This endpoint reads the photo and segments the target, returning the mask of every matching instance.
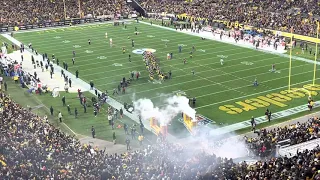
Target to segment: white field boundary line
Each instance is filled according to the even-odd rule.
[[[256,48],[252,46],[249,46],[245,44],[237,43],[233,43],[221,40],[221,41],[218,40],[212,37],[211,38],[205,37],[213,41],[229,44],[236,46],[242,47],[245,48],[254,50],[268,54],[271,54],[283,57],[287,57],[287,58],[291,57],[289,55],[277,52],[267,51],[269,50],[260,49],[256,50]],[[194,33],[181,31],[177,31],[174,29],[166,27],[163,27],[155,24],[151,25],[145,22],[141,21],[140,23],[147,24],[145,25],[153,26],[164,29],[171,31],[174,31],[180,33],[187,34],[192,36],[203,37],[203,35]],[[298,60],[314,64],[314,61],[309,59],[304,58],[296,56],[292,56],[292,59]],[[317,62],[317,65],[320,65],[320,62]]]
[[[79,32],[79,34],[83,34],[85,33]],[[103,68],[107,67],[109,66],[103,66]],[[93,70],[91,69],[85,69],[89,71],[89,70]],[[101,39],[97,39],[100,41],[101,41]],[[108,65],[111,66],[115,66],[113,65]],[[137,67],[141,67],[139,66],[134,66]],[[70,68],[72,69],[72,65]],[[225,50],[228,51],[230,50]],[[82,62],[84,61],[79,61]],[[133,67],[128,67],[131,68]],[[97,68],[92,68],[95,69]],[[215,51],[214,53],[216,53]],[[83,55],[82,57],[84,57]],[[127,69],[126,67],[125,69]],[[120,68],[119,70],[121,70]],[[108,72],[110,72],[109,70]],[[232,50],[232,49],[231,48],[231,50]],[[208,54],[209,54],[209,53],[208,52]],[[210,54],[211,54],[211,53],[210,52]],[[201,55],[201,54],[200,53],[200,55]],[[86,63],[86,65],[87,65],[87,64]],[[123,68],[122,67],[122,69],[123,69]],[[85,70],[84,69],[84,71],[85,71]],[[84,75],[84,77],[85,77],[85,76]]]
[[[37,96],[33,95],[32,97],[34,97],[38,103],[44,105],[42,107],[46,108],[48,113],[50,109],[44,104],[41,102]],[[74,135],[78,136],[79,135],[84,136],[86,135],[79,134],[74,132],[68,125],[63,122],[59,124],[62,124],[70,130]]]
[[[85,77],[94,75],[101,74],[102,74],[115,71],[121,70],[125,70],[129,68],[131,68],[129,69],[141,67],[143,65],[136,65],[138,66],[134,66],[122,68],[118,69],[110,70],[106,72],[102,71],[98,72],[85,75],[82,76]],[[231,61],[244,59],[252,57],[260,56],[262,55],[255,55],[251,56],[246,56],[241,58],[235,59],[234,59]],[[205,65],[217,64],[217,62],[214,63],[204,64]],[[177,64],[173,64],[170,66],[179,65]],[[274,57],[273,57],[269,59],[274,59]],[[104,66],[104,68],[107,67],[109,66]],[[209,58],[211,57],[207,58],[205,59],[211,59]],[[168,67],[166,66],[161,66],[164,67]],[[180,66],[182,63],[181,61]],[[191,67],[194,68],[196,67]],[[200,59],[199,61],[201,61]],[[219,61],[218,63],[220,63]],[[95,69],[96,71],[96,68]]]
[[[282,86],[280,87],[264,91],[258,92],[259,93],[255,93],[248,95],[239,97],[230,99],[209,104],[198,107],[194,108],[196,109],[199,109],[212,106],[218,104],[224,103],[226,102],[233,101],[235,100],[244,98],[257,95],[280,89],[286,88],[289,86]],[[294,85],[292,86],[297,85],[305,83],[312,81],[313,80],[310,80],[301,82],[297,83],[291,85]],[[300,73],[292,76],[294,76],[304,74],[311,72],[313,72],[314,71],[310,71],[302,73]],[[199,97],[209,96],[207,95],[217,94],[215,93],[209,93],[209,94],[201,96]],[[278,78],[277,79],[287,78],[288,76],[284,77]],[[249,86],[242,86],[244,87],[240,87],[238,88],[251,87]],[[274,78],[273,80],[263,81],[266,82],[267,82],[275,80]],[[320,79],[320,78],[316,78],[316,79]]]
[[[231,89],[231,88],[219,82],[216,82],[204,77],[200,76],[195,73],[195,76],[200,78],[201,79],[208,81],[214,84],[211,85],[218,85],[222,87],[227,89]],[[171,66],[172,68],[177,69],[185,73],[186,73],[183,69],[179,68],[174,68],[176,67]],[[247,94],[243,92],[241,92],[243,91],[234,90],[232,90],[241,94]],[[224,75],[223,73],[222,75]]]
[[[218,94],[220,93],[227,92],[234,89],[239,89],[247,87],[252,87],[252,85],[248,85],[244,86],[235,88],[227,88],[227,90],[220,91],[212,93],[210,93],[210,95]],[[217,84],[209,84],[207,85],[201,86],[194,88],[183,90],[185,92],[193,90],[200,89],[216,85]],[[270,73],[272,72],[264,72],[266,73],[255,74],[257,75],[252,75],[244,77],[245,78],[253,77],[266,74]],[[222,84],[235,81],[239,79],[233,79],[231,80],[230,80],[222,82]],[[148,99],[154,99],[162,97],[164,95],[159,95],[161,96],[155,96]],[[206,94],[204,95],[197,96],[197,98],[199,98],[207,96],[209,94]],[[275,80],[281,79],[284,77],[279,77],[281,78],[272,79]],[[296,67],[295,68],[301,67],[306,65],[301,65]],[[265,82],[269,82],[273,80],[269,80],[267,81],[262,81]],[[269,89],[273,89],[271,88],[269,87]],[[167,95],[173,94],[171,93]],[[296,74],[299,75],[301,74]],[[250,82],[252,83],[251,80]],[[304,74],[303,72],[302,74]]]
[[[166,86],[163,86],[155,88],[150,89],[137,92],[134,94],[138,94],[151,91],[155,91],[161,89],[169,87],[173,87],[174,86],[188,83],[200,80],[198,79],[193,79],[195,80],[180,82],[182,83],[177,83]],[[235,89],[240,89],[246,87],[251,87],[252,85],[253,84],[249,85],[248,85],[240,87],[234,88],[230,88],[230,90]],[[282,77],[266,81],[262,81],[265,82],[269,82],[275,80],[282,79],[287,77],[289,76],[284,76],[286,77]],[[215,93],[211,93],[203,95],[197,96],[197,98],[199,98],[214,94],[216,94],[216,91]],[[302,73],[299,73],[291,76],[294,76],[308,73],[308,72],[312,72],[314,71],[310,71]],[[224,76],[220,74],[221,75],[217,75],[209,77],[207,78],[211,78],[213,77]],[[231,82],[229,81],[234,81],[234,79],[232,80],[222,82],[222,83]],[[122,97],[130,95],[131,94],[125,94],[120,97]],[[216,84],[212,84],[210,85],[214,85]],[[224,90],[223,92],[225,92]]]
[[[36,43],[35,49],[37,45],[38,46],[55,45],[58,43],[63,43],[63,41],[69,41],[68,43],[64,43],[64,44],[68,44],[77,45],[78,41],[80,43],[82,43],[87,40],[76,38],[78,39],[73,39],[77,37],[75,37],[71,39],[67,37],[65,39],[62,34],[59,39],[52,38],[54,39],[52,40],[45,40],[45,42],[41,43]],[[130,39],[126,39],[122,38],[119,41],[120,37],[115,37],[117,38],[113,38],[113,43],[116,44],[122,43],[126,43],[130,44],[132,39],[134,40],[134,37],[130,37]],[[187,42],[187,43],[196,41],[188,39],[186,40],[181,37],[179,38],[169,38],[171,39],[167,42],[175,42],[178,48],[179,41]],[[88,39],[97,39],[101,40],[101,38],[106,40],[103,42],[109,45],[109,39],[105,39],[105,36],[88,36],[88,34],[86,34]],[[208,43],[205,41],[201,41],[197,42],[197,49],[201,49],[205,47],[209,47]],[[150,38],[146,37],[148,39],[155,41],[161,41],[165,46],[165,42],[162,39],[156,38],[157,36],[153,37],[155,38]],[[165,37],[164,33],[155,33],[157,35],[161,35],[159,36]],[[150,43],[150,45],[159,44],[159,43],[148,42],[148,46]],[[229,46],[230,45],[224,45],[220,46],[216,46],[222,48]],[[51,50],[51,48],[42,48],[45,50]],[[237,47],[232,49],[240,49],[242,48],[235,46]],[[81,34],[84,32],[77,31],[77,33]],[[58,50],[65,49],[63,48],[55,48]],[[174,43],[168,43],[168,46],[172,45]],[[97,47],[106,47],[104,46],[94,46]],[[94,41],[91,41],[91,44],[94,44]],[[68,52],[66,51],[58,51],[61,52]],[[39,35],[36,37],[39,38]],[[189,46],[190,48],[193,46]],[[142,35],[137,35],[140,36]],[[110,37],[112,36],[107,36]]]
[[[114,66],[112,63],[111,65],[101,66],[92,68],[88,68],[81,70],[85,72],[86,71],[96,70],[100,68],[104,68]],[[101,62],[92,63],[88,63],[80,65],[70,66],[76,68],[78,67],[87,66],[103,63],[107,62],[106,61],[99,61]],[[212,59],[217,59],[219,58],[208,57],[207,58],[203,58],[198,60],[193,60],[196,62],[200,61],[204,61]],[[104,59],[108,62],[119,62],[119,59],[123,59],[123,57],[122,57],[118,59],[111,60],[109,61],[107,56],[107,59]],[[238,52],[240,53],[236,53],[229,55],[232,56],[242,54],[248,53],[246,52]],[[133,63],[131,62],[128,62],[124,63],[120,63],[123,65],[129,65]],[[138,66],[131,66],[127,68],[137,67],[141,67],[143,65],[143,61],[142,60],[142,64]],[[244,56],[243,58],[251,57],[262,56],[260,55],[256,55],[252,56]],[[210,55],[210,54],[214,55],[216,53],[208,53],[203,55]],[[161,66],[162,67],[166,67],[166,63],[165,65]],[[177,59],[172,59],[174,60],[170,60],[170,61],[174,61]],[[165,59],[161,61],[168,61]],[[80,61],[81,64],[84,61]],[[197,58],[199,57],[198,55]],[[239,57],[238,60],[240,59]],[[176,56],[178,56],[177,54]],[[92,61],[91,59],[90,61]]]
[[[42,28],[27,30],[15,31],[16,34],[24,33],[37,32],[46,30],[50,30],[63,29],[67,28],[84,27],[95,26],[100,25],[105,25],[110,24],[116,22],[113,20],[111,21],[103,22],[87,23],[83,24],[79,24],[71,26],[65,25],[67,26],[51,27]],[[135,20],[129,19],[127,20],[115,21],[118,22],[128,22],[126,23],[130,22],[130,23],[134,21]],[[8,34],[10,33],[5,33]],[[104,26],[100,26],[102,27]]]
[[[124,58],[119,56],[124,56],[123,55],[122,52],[118,51],[118,53],[121,53],[121,55],[117,54],[119,55],[111,56],[106,56],[107,63],[108,62],[120,61],[118,60]],[[197,58],[200,57],[210,55],[214,55],[219,53],[226,52],[230,51],[231,50],[226,50],[224,51],[220,51],[208,53],[202,53],[196,56]],[[104,63],[105,63],[105,61],[103,62],[88,63],[80,65],[76,65],[73,67],[80,67],[84,66],[97,64]],[[239,53],[228,54],[228,58],[231,58],[229,57],[237,55],[241,54],[245,54],[249,52],[237,52]],[[88,59],[90,60],[81,60],[78,62],[82,63],[88,61],[92,61],[92,59]],[[209,57],[211,58],[207,58],[201,59],[202,62],[204,60],[211,59],[213,58],[213,57]],[[99,57],[100,53],[95,53],[94,55],[98,57]],[[133,64],[130,62],[126,62],[128,63],[121,63],[124,64]],[[121,57],[116,59],[110,57],[119,57],[117,56]],[[163,61],[166,61],[166,58],[165,56],[165,59],[161,60]],[[85,56],[81,56],[80,58],[87,57]],[[107,59],[111,59],[110,58],[115,60],[109,60]],[[194,60],[196,61],[200,61],[200,60]],[[217,59],[219,58],[214,57],[215,58]],[[174,58],[173,60],[170,61],[174,61]],[[76,56],[75,60],[77,58]],[[71,56],[70,59],[72,58]],[[187,56],[186,54],[185,56]],[[93,67],[92,69],[94,69]]]
[[[213,50],[209,53],[201,53],[196,57],[203,56],[211,54],[215,54],[225,52],[233,51],[236,49],[229,49],[221,51],[216,51],[214,50],[222,49],[225,47],[220,48],[220,47]],[[116,55],[112,56],[106,56],[107,58],[105,59],[109,59],[111,57],[117,57],[123,56],[121,51],[120,49],[116,51],[114,51]],[[52,49],[55,51],[60,52],[58,53],[65,52],[70,52],[70,55],[65,55],[59,56],[60,60],[62,57],[67,57],[71,59],[72,58],[71,51],[58,51],[58,49]],[[88,53],[88,55],[83,55],[79,58],[88,57],[92,57],[92,53]],[[164,48],[166,47],[162,48],[157,48],[164,51],[168,51],[168,48]],[[94,54],[98,56],[101,55],[105,55],[105,53],[96,53]],[[82,60],[78,62],[81,62],[92,61],[92,59],[87,59],[89,60]],[[248,53],[247,51],[243,52],[243,51],[238,54]],[[117,61],[118,59],[116,59],[112,61]],[[118,46],[113,44],[114,47]],[[101,49],[100,49],[96,51],[101,51]],[[86,63],[85,65],[81,65],[83,66],[87,65]],[[79,34],[83,34],[81,33],[79,32]],[[138,45],[140,44],[134,43]],[[80,52],[84,52],[86,51],[82,51]],[[123,59],[121,58],[123,57],[119,58],[119,59]],[[101,47],[105,47],[104,46],[101,46]],[[163,56],[166,56],[166,52],[165,55]],[[100,39],[99,39],[100,41],[102,40]],[[108,47],[109,46],[105,46],[106,47]],[[230,57],[232,55],[231,53]],[[167,58],[165,57],[164,57],[165,59]],[[89,44],[88,46],[90,47]],[[94,64],[96,63],[91,63]],[[51,48],[50,50],[52,50]],[[113,52],[112,50],[111,52]],[[82,47],[81,48],[82,50]]]
[[[245,68],[241,70],[235,71],[233,73],[241,72],[250,70],[259,68],[264,67],[271,66],[269,65],[264,65],[262,66],[256,66],[253,68]],[[238,64],[236,64],[228,66],[224,66],[218,69],[228,68],[238,66],[244,65],[240,63]],[[140,86],[144,84],[148,84],[151,82],[145,82],[147,83],[142,83],[135,85],[131,85],[130,87]],[[109,82],[111,83],[106,83],[98,85],[96,86],[98,87],[111,84],[114,84],[114,82]],[[262,59],[258,61],[254,61],[256,62],[267,61],[265,60],[274,59],[272,58],[265,58],[267,59]],[[211,68],[210,70],[206,70],[197,72],[195,73],[202,73],[212,71]],[[188,67],[186,68],[181,68],[184,70],[192,69],[196,67]],[[178,75],[180,76],[175,76],[175,78],[180,77],[184,77],[187,75]],[[211,77],[217,77],[222,75],[215,75],[213,76],[208,76]],[[101,78],[95,79],[98,80],[105,79],[105,77]],[[123,75],[128,75],[128,73],[124,74],[121,74],[121,77],[123,77]],[[280,62],[282,63],[277,63],[279,64],[286,63],[288,62]],[[211,64],[215,64],[220,62],[215,62],[217,63],[209,63]],[[196,80],[188,81],[190,82],[198,80],[197,78]],[[191,73],[190,76],[192,76]],[[208,63],[207,65],[209,65]],[[174,64],[173,66],[175,66]],[[143,77],[142,75],[141,77]]]
[[[144,34],[148,34],[154,36],[152,35],[157,35],[156,37],[150,38],[151,39],[157,39],[161,41],[164,38],[157,38],[160,36],[158,36],[159,34],[161,37],[165,37],[164,33],[153,33],[158,31],[156,30],[141,28],[148,31],[147,33],[144,33],[143,34],[144,37]],[[56,44],[56,39],[55,39],[52,41],[50,40],[45,43],[37,43],[37,45],[41,45]],[[170,38],[169,42],[182,39],[184,37],[179,37],[181,38]],[[91,35],[91,37],[96,38],[101,38],[101,36],[97,36]],[[110,32],[108,29],[108,33],[109,32],[113,33],[117,31],[115,30],[111,30],[110,28]],[[120,42],[128,42],[127,38],[122,41],[121,39]],[[217,47],[226,47],[229,45],[220,45]],[[61,33],[66,32],[73,32],[74,30],[70,31],[61,31]],[[235,46],[236,47],[232,49],[241,49],[241,47]],[[76,38],[76,42],[80,41],[82,42],[84,41],[79,39],[77,40]],[[185,43],[185,41],[189,42],[194,40],[183,40]],[[205,43],[205,41],[200,41],[202,42],[196,44],[203,44],[203,42]],[[37,39],[38,37],[39,39],[39,34],[35,35]],[[106,43],[108,43],[108,39],[107,38]],[[75,29],[70,27],[69,29]],[[207,45],[203,47],[207,47],[209,45]],[[33,37],[30,34],[28,37],[30,36]],[[71,41],[69,42],[75,42],[73,41],[75,40]],[[60,39],[63,40],[67,40],[65,39]],[[102,27],[104,26],[100,26],[98,27]],[[199,46],[202,47],[204,46]],[[86,35],[88,35],[87,33]],[[148,35],[147,36],[148,39]]]
[[[86,52],[88,49],[81,51],[81,55],[82,54],[79,58],[79,50],[75,52],[77,53],[75,59],[80,58],[89,57],[89,59],[87,60],[81,60],[78,62],[83,62],[92,61],[92,54],[93,54],[98,57],[101,56],[105,56],[107,60],[108,59],[115,59],[110,57],[119,57],[119,58],[110,61],[116,61],[119,59],[123,59],[123,55],[121,49],[119,48],[114,54],[116,55],[106,56],[107,55],[103,52],[101,52],[101,49],[97,50],[92,50],[92,53],[87,53],[84,55],[83,56],[82,52]],[[220,55],[217,53],[223,53],[231,51],[235,51],[232,49],[227,49],[229,50],[217,51],[212,51],[208,53],[198,52],[196,56],[199,57],[212,54],[213,55],[215,54]],[[166,59],[166,54],[164,51],[170,52],[170,48],[158,48],[157,51],[163,53],[163,59]],[[60,57],[68,57],[65,59],[72,59],[72,51],[67,51],[70,52],[70,55],[59,56],[58,59],[63,59]],[[250,53],[247,51],[241,51],[241,52],[228,55],[228,57],[235,54],[243,54]],[[128,52],[127,55],[132,53],[133,52]],[[100,53],[94,53],[96,51],[100,51],[98,52]],[[115,47],[116,47],[116,45],[112,45]],[[93,64],[97,64],[95,63],[90,63]],[[140,48],[136,48],[134,49],[138,49]],[[85,65],[81,65],[79,66],[83,66]],[[56,51],[55,48],[54,51]],[[58,51],[57,51],[57,52],[61,53]],[[160,49],[161,51],[158,50]],[[185,55],[187,56],[186,53]],[[90,49],[89,51],[91,51]],[[160,57],[162,57],[161,55]],[[88,64],[90,64],[89,62]]]
[[[254,68],[244,69],[237,71],[233,71],[232,73],[240,72],[249,70],[258,68],[270,66],[271,65],[266,65],[262,66],[257,66]],[[228,68],[238,66],[244,65],[242,64],[235,64],[233,65],[221,67],[221,69],[224,68]],[[195,73],[199,74],[207,72],[212,71],[211,69],[208,70],[198,71]],[[128,75],[128,73],[124,73],[124,74],[115,75],[112,77],[122,77]],[[177,76],[173,76],[176,78],[181,77],[185,77],[185,75],[179,75]],[[194,68],[196,67],[189,67],[185,68],[181,68],[185,70]],[[115,82],[111,82],[109,83],[101,84],[104,85],[113,84]],[[139,86],[143,84],[148,84],[151,82],[148,82],[144,83],[141,84],[140,82]],[[268,59],[261,59],[263,60],[256,61],[254,62],[264,61]],[[105,79],[105,77],[101,78],[99,78],[95,80]],[[286,62],[280,62],[282,63],[277,63],[279,64],[288,63]],[[129,87],[133,87],[137,85],[132,85]],[[143,77],[143,76],[144,75],[140,76]],[[163,67],[165,67],[164,65]]]
[[[200,66],[205,68],[209,68],[213,70],[218,71],[230,76],[234,77],[239,80],[243,80],[251,83],[252,81],[245,79],[239,76],[234,75],[231,73],[226,72],[216,68],[212,68],[209,66],[203,66],[202,64],[196,63],[192,61],[191,62],[191,63],[196,64]],[[267,88],[271,89],[271,88],[263,84],[261,85]]]
[[[72,76],[74,80],[75,79],[74,83],[78,83],[85,86],[89,87],[89,83],[87,81],[80,79],[81,78],[76,79],[74,74],[70,73],[69,71],[65,71],[71,78]],[[111,97],[109,97],[109,101],[107,101],[107,103],[115,108],[120,109],[120,107],[123,107],[123,104],[120,103]],[[22,44],[19,41],[7,34],[0,34],[4,37],[12,42],[17,45]],[[124,111],[124,115],[125,115],[137,123],[139,123],[138,117],[135,115]],[[55,68],[55,72],[57,72],[57,73],[62,69],[61,67],[54,64]],[[152,131],[148,125],[149,124],[145,124],[145,128],[151,132],[153,132]],[[94,95],[95,95],[94,91],[88,89],[88,93],[89,92]],[[176,138],[169,134],[168,137],[174,139]],[[32,54],[30,49],[27,48],[26,51]],[[102,93],[99,89],[98,92],[98,93]],[[38,58],[38,56],[34,57],[37,58]],[[66,123],[65,126],[67,126]],[[69,126],[68,128],[70,129]]]

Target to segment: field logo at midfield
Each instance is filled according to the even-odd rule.
[[[161,41],[168,42],[171,40],[165,39],[161,39]]]
[[[123,65],[118,63],[114,63],[113,66],[123,66]]]
[[[196,51],[203,52],[207,52],[203,49],[199,49]]]
[[[178,44],[178,46],[182,46],[183,47],[188,46],[184,44]]]
[[[156,36],[151,35],[147,35],[148,38],[152,38]]]
[[[242,61],[244,62],[242,62],[240,63],[248,66],[251,65],[255,64],[254,63],[246,61]]]
[[[72,41],[67,40],[65,40],[61,42],[65,43],[70,43]]]
[[[228,56],[222,55],[217,55],[217,57],[222,58],[228,58]]]
[[[132,53],[142,55],[145,51],[153,53],[157,51],[155,49],[147,48],[143,48],[141,49],[136,49],[132,51]]]
[[[97,57],[97,59],[106,59],[108,58],[104,56],[101,56]]]
[[[62,37],[59,36],[55,36],[54,39],[60,39]]]
[[[93,53],[93,51],[89,50],[84,51],[87,53]]]
[[[81,48],[81,46],[79,45],[75,45],[72,47],[77,48]]]

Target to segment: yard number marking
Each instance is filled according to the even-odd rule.
[[[115,66],[122,66],[124,65],[117,63],[112,64]]]
[[[248,66],[249,65],[253,65],[254,63],[246,61],[244,61],[240,63]]]
[[[97,57],[97,59],[104,59],[108,58],[104,56],[101,56]]]
[[[84,51],[87,53],[93,53],[93,51],[89,50]]]

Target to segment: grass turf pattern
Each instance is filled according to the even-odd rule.
[[[42,53],[48,53],[49,58],[53,53],[59,60],[61,65],[63,61],[68,63],[70,72],[79,71],[79,77],[88,82],[92,79],[97,88],[103,91],[108,90],[112,95],[112,90],[117,87],[123,77],[129,78],[131,71],[141,71],[141,79],[133,81],[127,90],[125,95],[118,95],[114,96],[118,101],[130,103],[133,99],[144,98],[151,98],[154,103],[160,106],[165,97],[179,90],[185,92],[189,98],[196,97],[197,113],[204,115],[218,123],[231,124],[248,119],[252,116],[263,116],[266,107],[246,111],[244,107],[241,114],[231,115],[218,108],[224,105],[232,105],[240,107],[236,102],[242,102],[246,100],[272,93],[277,93],[288,88],[288,75],[289,59],[249,49],[209,40],[201,40],[201,38],[138,23],[127,24],[126,30],[123,26],[114,26],[110,24],[72,27],[63,29],[47,30],[35,32],[17,33],[14,37],[26,44],[31,42],[36,50]],[[151,48],[156,50],[155,55],[160,61],[161,70],[165,72],[172,71],[172,79],[159,83],[150,82],[148,73],[142,60],[142,55],[131,53],[134,49]],[[300,61],[293,61],[291,83],[293,87],[299,88],[306,84],[312,83],[313,73],[313,64]],[[285,108],[274,105],[267,106],[271,111],[275,112],[306,103],[307,98],[297,98],[286,102]],[[76,51],[75,65],[72,65],[72,50]],[[279,73],[273,73],[269,71],[274,63]],[[173,52],[173,60],[166,60],[167,53]],[[189,56],[193,45],[196,49],[191,60]],[[258,87],[251,86],[256,77],[259,83]],[[109,38],[113,38],[113,47],[109,46]],[[182,45],[182,53],[178,52],[178,44]],[[131,40],[135,40],[135,48],[131,47]],[[122,47],[126,47],[126,53],[122,54]],[[224,60],[224,65],[220,65],[221,56]],[[132,62],[129,62],[128,54],[131,54]],[[184,58],[188,60],[187,64],[182,63]],[[135,26],[139,33],[135,36]],[[88,45],[88,39],[91,39],[91,45]],[[108,39],[104,38],[107,31]],[[190,72],[195,71],[195,76]]]

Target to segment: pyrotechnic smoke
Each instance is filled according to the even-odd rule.
[[[164,105],[160,107],[155,107],[151,100],[146,98],[137,100],[133,104],[136,112],[141,115],[142,119],[148,119],[153,117],[153,118],[157,119],[161,126],[162,125],[168,125],[172,119],[182,112],[187,113],[191,116],[195,116],[195,110],[192,109],[189,105],[189,99],[183,96],[174,96],[172,97],[168,97],[168,98],[164,100]]]
[[[201,133],[194,136],[190,136],[190,134],[186,134],[185,137],[189,137],[181,140],[180,142],[183,146],[187,147],[186,158],[193,153],[203,152],[211,154],[213,153],[220,157],[234,158],[247,156],[247,152],[244,141],[236,138],[228,138],[227,140],[223,139],[226,137],[235,136],[235,134],[230,133],[226,134],[223,132],[219,133],[219,128],[211,128],[202,126],[199,126],[197,131]],[[135,110],[141,117],[144,121],[148,119],[153,118],[157,119],[160,125],[168,125],[172,119],[173,119],[182,112],[195,119],[195,110],[189,106],[189,99],[184,96],[173,96],[165,98],[163,101],[164,104],[160,107],[156,107],[151,100],[146,98],[135,101],[133,103]],[[220,136],[223,134],[223,137]]]

